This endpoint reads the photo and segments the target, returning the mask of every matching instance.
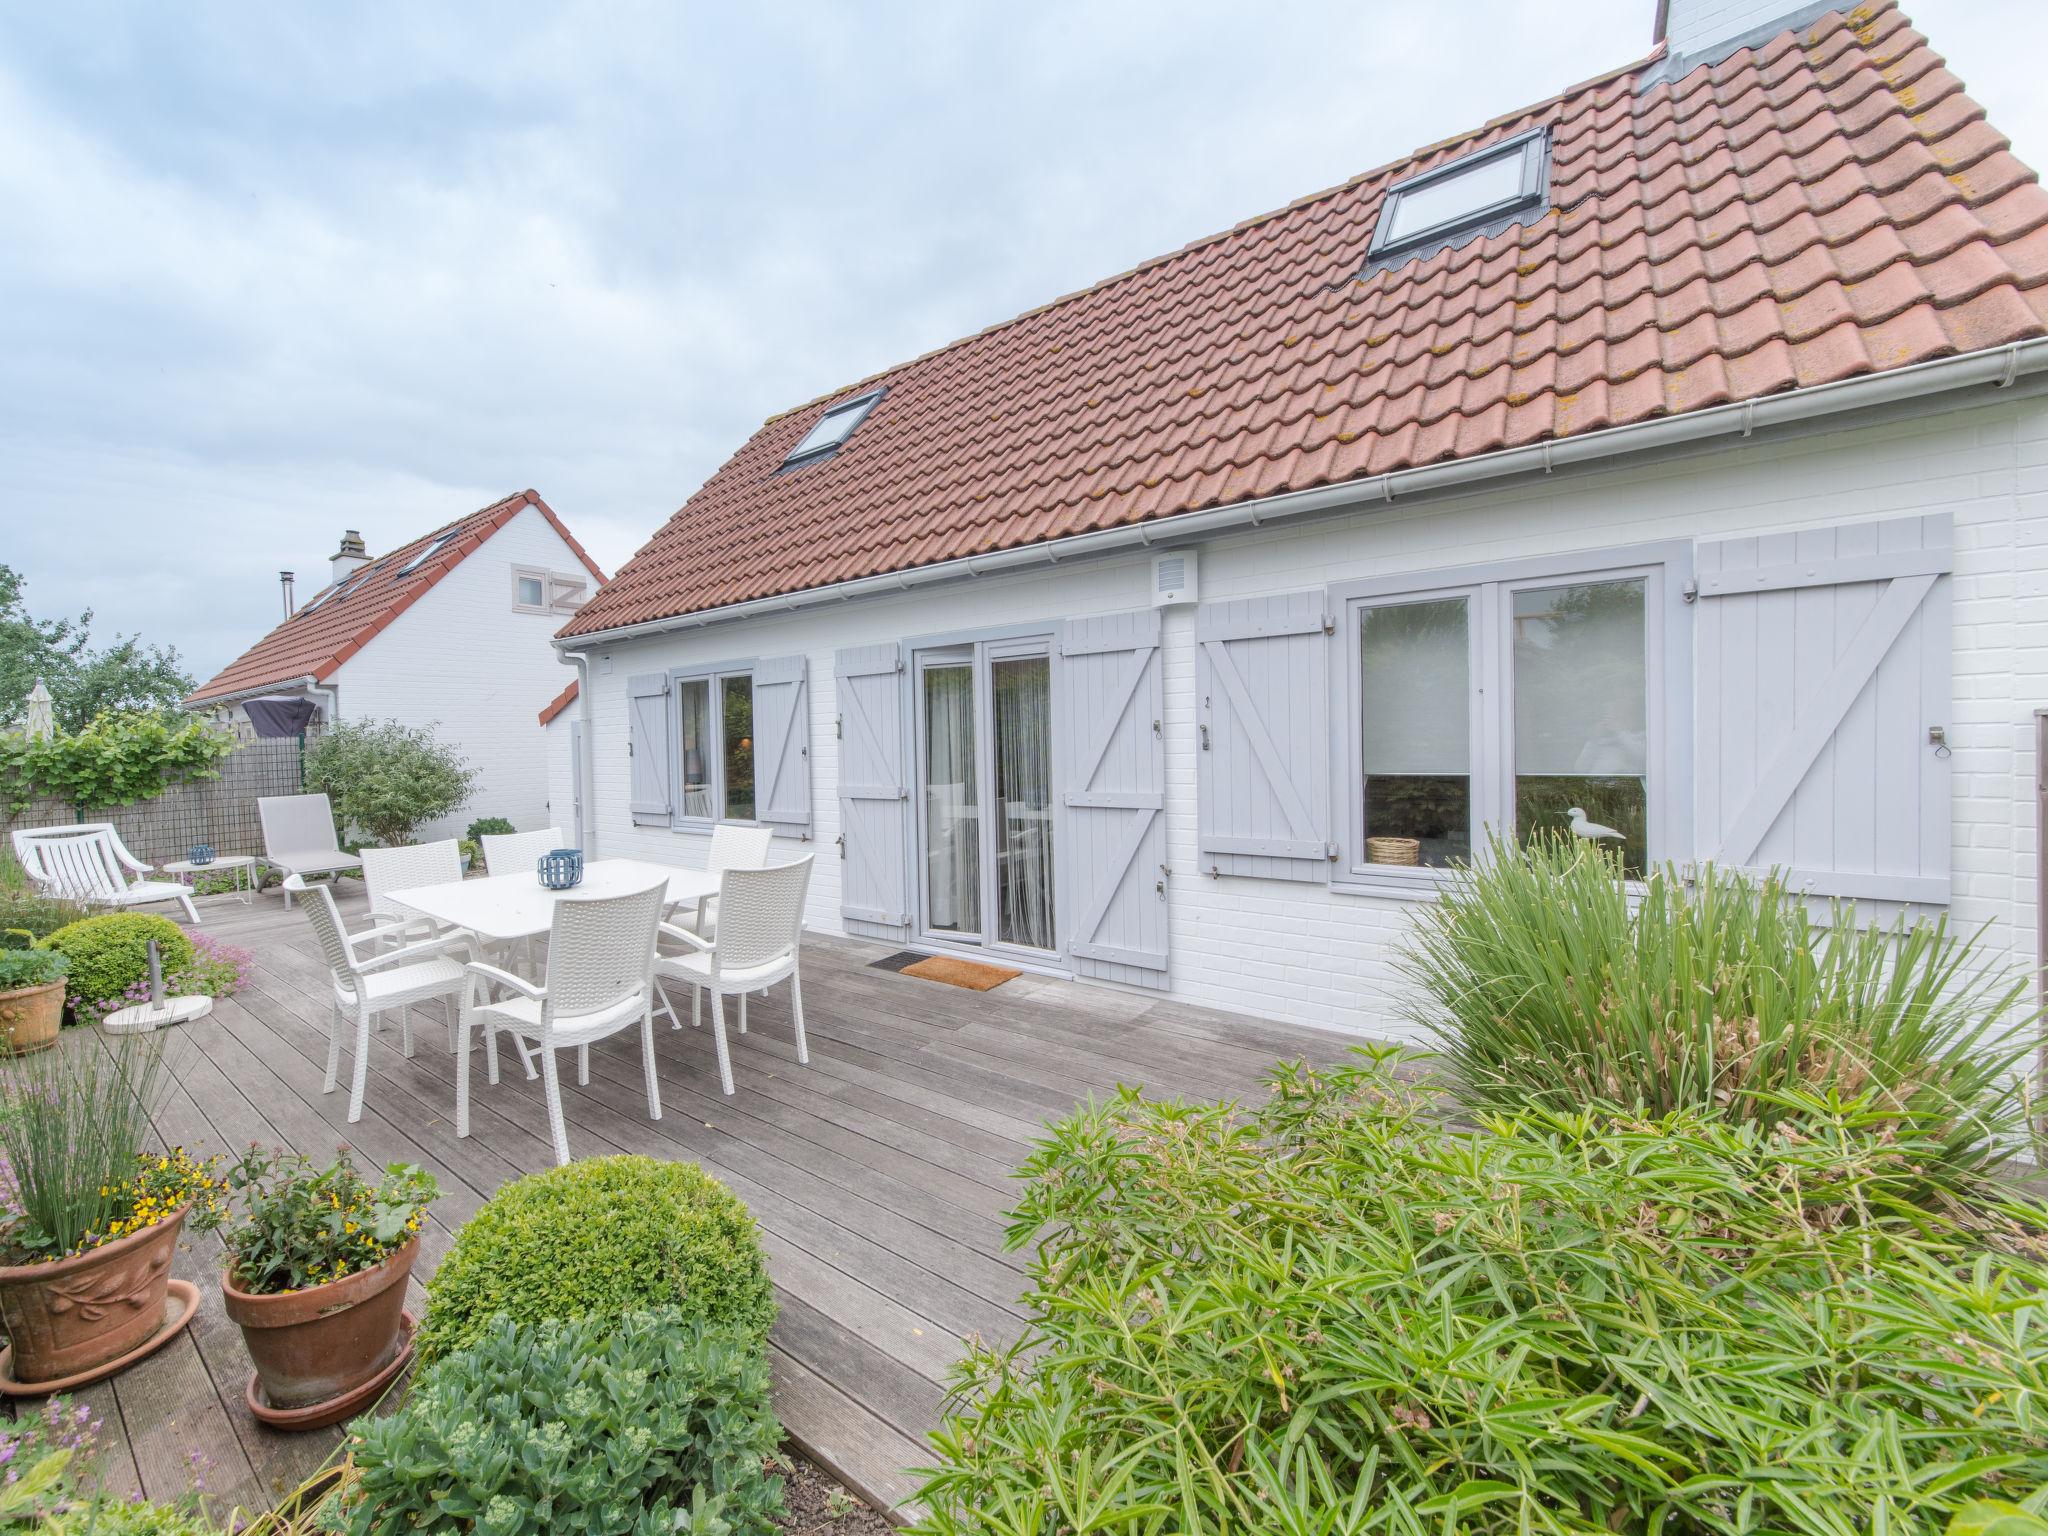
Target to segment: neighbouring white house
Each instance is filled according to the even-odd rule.
[[[504,498],[373,559],[355,530],[348,530],[332,560],[331,583],[294,609],[287,577],[284,621],[185,701],[186,708],[261,733],[338,720],[396,719],[410,725],[433,725],[440,739],[454,743],[481,773],[469,806],[422,831],[431,837],[459,832],[474,816],[505,816],[522,830],[549,824],[546,735],[535,714],[563,686],[564,668],[550,641],[554,630],[604,584],[605,576],[553,510],[531,489]]]
[[[581,691],[557,716],[554,803],[581,803],[584,843],[602,854],[698,862],[715,819],[759,820],[818,861],[809,924],[920,950],[978,955],[1227,1009],[1374,1033],[1398,1032],[1393,946],[1454,862],[1499,833],[1565,827],[1573,807],[1623,833],[1626,859],[1784,868],[1805,891],[1984,928],[1990,959],[2032,968],[2036,950],[2034,710],[2048,690],[2048,194],[1899,10],[1666,0],[1649,57],[771,419],[559,633]]]

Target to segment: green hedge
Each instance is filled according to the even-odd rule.
[[[119,998],[130,985],[148,976],[147,942],[158,941],[161,967],[166,976],[191,966],[195,953],[190,939],[177,923],[159,915],[128,912],[89,917],[60,928],[43,940],[44,947],[63,953],[70,962],[67,997],[74,1005]]]
[[[1329,1072],[1282,1068],[1262,1109],[1143,1103],[1133,1092],[1060,1123],[1028,1161],[1012,1242],[1033,1244],[1027,1334],[1010,1350],[974,1349],[957,1383],[967,1396],[936,1438],[941,1462],[923,1486],[927,1533],[1260,1531],[1498,1536],[1529,1532],[1854,1536],[1937,1532],[1974,1497],[2018,1498],[2048,1480],[2048,1329],[2042,1328],[2048,1207],[1929,1182],[1943,1132],[1861,1102],[1792,1101],[1775,1132],[1687,1111],[1659,1117],[1529,1109],[1469,1130],[1445,1128],[1434,1100],[1397,1084],[1383,1061]]]
[[[628,1311],[673,1304],[686,1316],[731,1326],[753,1343],[764,1341],[775,1314],[774,1299],[752,1218],[741,1201],[692,1163],[622,1156],[580,1161],[504,1185],[461,1230],[428,1285],[429,1306],[417,1344],[422,1362],[431,1362],[476,1340],[498,1313],[521,1318],[615,1318]]]

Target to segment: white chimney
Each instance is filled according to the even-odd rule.
[[[358,531],[354,529],[347,529],[344,534],[337,552],[330,558],[331,574],[330,585],[339,583],[369,562],[366,547]]]
[[[284,618],[290,618],[295,610],[294,591],[294,572],[282,569],[279,573]]]
[[[1800,26],[1837,5],[1833,3],[1801,4],[1799,0],[1658,0],[1653,41],[1666,42],[1670,61],[1684,61],[1687,68],[1724,58],[1744,47],[1763,42],[1785,30]]]

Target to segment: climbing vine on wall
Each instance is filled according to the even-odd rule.
[[[154,798],[175,784],[220,776],[215,765],[236,748],[233,736],[198,719],[167,714],[126,713],[102,715],[82,731],[44,736],[0,735],[0,802],[11,816],[38,798],[57,798],[81,809],[114,807]]]

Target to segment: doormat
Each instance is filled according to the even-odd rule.
[[[894,953],[869,963],[869,967],[899,973],[929,957],[921,952],[907,950]]]
[[[985,993],[1022,974],[1019,970],[1001,967],[944,956],[926,958],[903,968],[903,974]]]

